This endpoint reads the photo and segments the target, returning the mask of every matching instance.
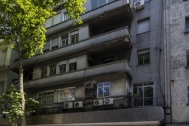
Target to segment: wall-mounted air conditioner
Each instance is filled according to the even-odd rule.
[[[138,0],[134,3],[134,7],[136,11],[137,10],[144,8],[144,0]]]
[[[69,109],[73,108],[73,102],[65,102],[64,105],[64,109]]]
[[[94,106],[102,106],[104,101],[103,99],[97,99],[99,100],[94,100]]]
[[[79,108],[83,107],[83,101],[78,101],[74,102],[74,108]]]
[[[113,104],[114,99],[112,98],[105,98],[104,101],[104,105],[109,105]]]

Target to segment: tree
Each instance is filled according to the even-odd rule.
[[[33,57],[36,53],[37,50],[40,50],[41,54],[46,40],[46,36],[45,35],[46,29],[44,28],[45,20],[46,19],[55,14],[57,13],[52,9],[56,6],[62,1],[60,0],[0,0],[0,38],[4,40],[3,45],[12,47],[18,53],[19,59],[19,91],[21,95],[21,106],[22,114],[20,115],[21,121],[21,126],[26,126],[25,115],[25,99],[24,95],[23,74],[23,69],[22,60],[25,58],[29,58]],[[71,20],[72,18],[73,24],[79,23],[78,24],[82,23],[80,16],[85,10],[83,6],[83,4],[87,1],[85,0],[66,0],[65,4],[64,5],[67,10],[69,16]]]

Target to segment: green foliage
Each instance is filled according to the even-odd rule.
[[[46,37],[45,35],[46,29],[44,28],[45,20],[46,19],[51,16],[57,13],[53,10],[54,6],[55,6],[59,4],[61,0],[0,0],[0,38],[5,40],[3,41],[7,42],[4,44],[14,47],[15,50],[23,52],[22,53],[23,57],[25,57],[29,58],[35,55],[37,50],[41,50],[41,53],[45,43]],[[74,24],[78,21],[79,24],[82,23],[80,16],[84,11],[86,9],[83,7],[83,3],[87,0],[67,0],[65,4],[66,7],[68,12],[69,17],[73,20]]]
[[[11,85],[11,87],[7,90],[6,94],[0,95],[0,99],[3,99],[4,103],[5,105],[6,103],[6,107],[4,112],[3,113],[8,115],[8,117],[11,123],[15,125],[14,122],[17,119],[22,116],[23,116],[24,113],[24,109],[23,111],[21,105],[22,101],[21,94],[15,87],[16,86]],[[39,102],[32,98],[27,95],[26,97],[25,95],[26,99],[26,111],[31,112],[35,112],[36,109],[39,108]]]
[[[78,22],[78,24],[82,24],[83,23],[81,18],[80,15],[80,14],[84,13],[85,9],[83,6],[83,4],[87,1],[85,0],[66,0],[65,5],[66,8],[68,12],[69,18],[72,19],[74,25],[76,25]]]

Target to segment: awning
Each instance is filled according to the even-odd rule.
[[[114,122],[98,123],[81,123],[65,124],[49,124],[33,125],[26,125],[29,126],[103,126],[101,125],[106,126],[156,126],[160,125],[160,122],[158,121],[142,121],[138,122]]]

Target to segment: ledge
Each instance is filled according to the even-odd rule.
[[[189,34],[189,31],[185,31],[184,34]]]

